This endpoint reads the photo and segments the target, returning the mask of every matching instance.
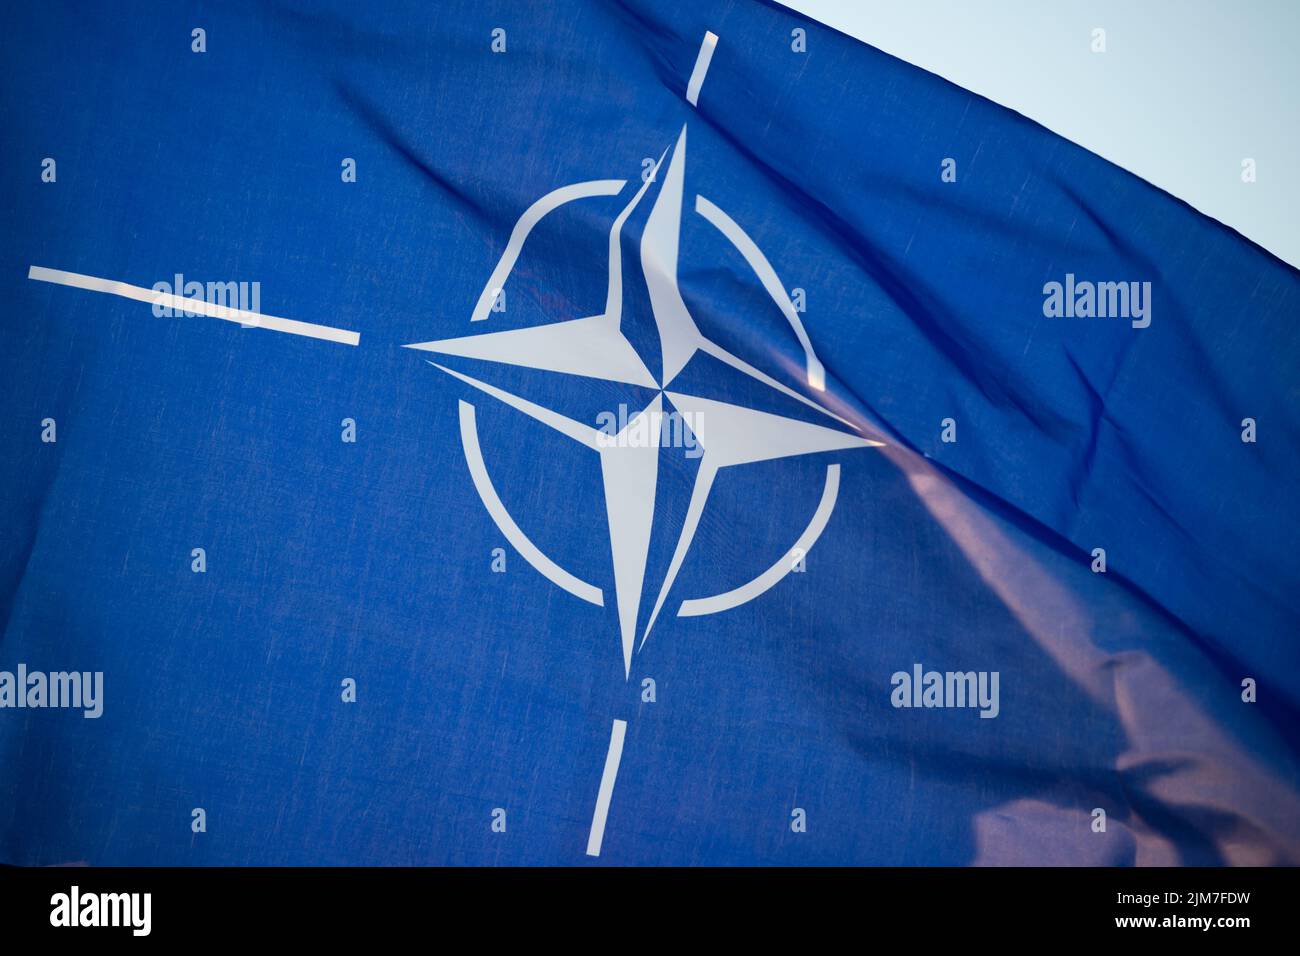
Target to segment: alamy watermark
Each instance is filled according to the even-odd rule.
[[[697,433],[702,424],[702,414],[678,411],[645,413],[631,411],[626,404],[620,404],[617,412],[603,411],[596,416],[597,444],[601,447],[647,447],[657,444],[661,447],[684,448],[686,458],[700,458],[704,449],[698,444]]]
[[[29,671],[24,663],[19,663],[15,672],[0,669],[0,708],[57,708],[82,709],[84,718],[93,719],[100,717],[103,711],[103,672],[53,672]]]
[[[194,302],[232,311],[260,314],[260,281],[236,281],[214,282],[186,281],[184,274],[176,273],[171,281],[158,281],[152,287],[152,291],[161,294],[152,306],[154,317],[196,316],[210,313],[189,308],[183,303]],[[250,321],[246,325],[257,324]]]
[[[1146,328],[1151,324],[1152,285],[1150,281],[1096,282],[1076,279],[1074,273],[1067,273],[1064,282],[1050,281],[1043,286],[1044,301],[1042,308],[1044,317],[1122,318],[1131,320],[1132,328]]]
[[[82,892],[78,885],[72,885],[67,893],[55,893],[51,898],[50,924],[54,927],[117,927],[130,928],[134,936],[149,936],[151,931],[151,892],[113,893]]]
[[[893,689],[890,699],[893,708],[979,708],[981,718],[996,718],[1000,712],[1000,672],[977,671],[951,672],[925,671],[920,663],[914,663],[911,672],[903,671],[895,672],[890,679]]]

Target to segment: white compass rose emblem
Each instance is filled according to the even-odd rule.
[[[413,344],[408,347],[437,354],[653,389],[656,395],[614,435],[436,361],[436,368],[591,450],[600,462],[624,674],[629,679],[633,657],[643,648],[665,608],[693,542],[717,475],[724,468],[811,454],[884,445],[860,435],[851,422],[736,356],[703,333],[687,306],[678,283],[679,239],[682,227],[687,131],[685,126],[611,224],[608,242],[608,286],[603,313],[525,328]],[[687,422],[701,452],[685,516],[664,578],[648,589],[645,578],[655,517],[662,431],[670,415]],[[481,451],[474,404],[459,402],[459,425],[465,457],[477,492],[497,527],[522,557],[552,583],[584,601],[604,607],[606,592],[560,566],[532,542],[499,498]],[[816,410],[828,423],[817,424],[742,405],[705,398],[673,386],[697,352],[705,354],[774,391]],[[660,184],[641,236],[639,256],[660,346],[660,369],[652,373],[623,331],[624,268],[621,230],[653,185]],[[737,249],[788,322],[804,353],[804,375],[810,392],[825,392],[825,374],[792,301],[763,252],[730,216],[704,196],[696,195],[693,209]],[[677,616],[701,616],[734,608],[756,598],[784,578],[819,538],[834,508],[839,490],[839,464],[828,464],[820,503],[800,538],[765,571],[743,585],[723,593],[678,602]],[[532,230],[555,209],[584,198],[618,196],[628,180],[592,180],[554,189],[522,212],[476,304],[471,321],[487,319]],[[615,719],[586,852],[598,857],[627,725]],[[707,34],[686,93],[694,107],[718,37]],[[642,625],[643,599],[656,595]],[[635,430],[644,440],[622,440]]]
[[[603,482],[625,677],[629,676],[634,653],[643,647],[662,611],[693,541],[719,470],[773,459],[883,444],[850,432],[674,390],[673,382],[697,352],[704,352],[782,394],[810,406],[838,424],[850,424],[811,399],[777,381],[707,338],[688,310],[676,281],[682,210],[687,130],[682,128],[642,235],[639,254],[661,347],[662,369],[653,375],[621,330],[623,298],[621,228],[660,175],[667,151],[614,221],[609,236],[609,286],[604,314],[539,326],[409,345],[425,351],[655,389],[657,395],[626,424],[624,432],[636,429],[651,436],[651,441],[620,441],[594,427],[435,362],[437,368],[587,447],[598,455]],[[653,521],[665,403],[690,424],[702,452],[686,516],[670,563],[644,627],[639,627]],[[480,449],[474,405],[460,401],[460,426],[465,455],[478,494],[499,529],[521,556],[557,586],[590,603],[604,605],[605,593],[556,564],[531,541],[503,504],[491,480]],[[730,592],[680,602],[678,616],[705,615],[736,607],[760,595],[784,577],[819,537],[836,503],[839,465],[828,464],[822,500],[803,536],[764,573]],[[618,195],[626,180],[597,180],[559,188],[532,204],[519,219],[474,311],[473,320],[485,318],[511,271],[530,231],[551,211],[584,197]],[[819,391],[825,387],[823,366],[817,359],[792,303],[762,252],[729,216],[703,196],[696,196],[695,211],[721,231],[740,251],[785,315],[805,350],[808,385]]]

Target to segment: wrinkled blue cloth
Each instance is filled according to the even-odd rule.
[[[750,0],[390,3],[32,4],[10,11],[0,44],[4,133],[0,247],[0,672],[13,675],[9,706],[0,707],[0,862],[20,864],[1195,864],[1300,862],[1300,617],[1297,272],[1225,227],[1025,118],[786,10]],[[883,443],[722,467],[676,574],[673,559],[711,445],[661,448],[643,581],[620,591],[611,524],[629,514],[598,455],[480,384],[595,428],[600,413],[688,394]],[[615,240],[622,334],[654,381],[642,384],[401,347],[610,314],[612,224],[645,185]],[[258,282],[258,313],[360,334],[356,345],[201,316],[156,316],[149,302],[28,276],[32,266],[129,284]],[[682,305],[710,345],[668,385],[647,233],[678,156],[683,179],[676,282]],[[531,229],[498,299],[488,283],[525,211],[557,188],[619,179],[619,190],[559,205]],[[38,705],[24,672],[102,674],[102,713]],[[799,564],[745,604],[704,616],[679,612],[781,568],[824,504],[834,474],[835,504]],[[468,463],[466,405],[492,492],[537,553],[532,561],[494,517]],[[948,673],[998,677],[996,715],[950,695]],[[777,285],[704,211],[719,208],[759,250]],[[1136,291],[1125,315],[1116,296],[1081,306],[1086,283]],[[667,599],[642,643],[663,580]],[[1071,306],[1052,315],[1052,282]]]

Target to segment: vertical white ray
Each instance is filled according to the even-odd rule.
[[[626,721],[617,719],[613,721],[610,739],[589,835],[589,839],[586,852],[588,856],[596,857],[600,855],[607,818],[623,750],[626,730]]]
[[[656,181],[664,158],[667,154],[666,148],[655,166],[631,200],[615,220],[610,232],[609,243],[608,286],[605,316],[616,329],[621,322],[623,291],[621,243],[621,229],[652,183]]]
[[[702,335],[680,293],[678,272],[687,129],[682,127],[659,192],[646,223],[641,242],[641,263],[661,345],[663,387],[669,386],[698,349],[704,351],[763,384],[845,424],[851,423],[750,365]],[[727,215],[703,197],[697,197],[697,209],[735,243],[789,321],[805,352],[808,379],[813,388],[825,390],[825,374],[790,300],[768,262],[747,235]]]
[[[642,267],[660,340],[662,356],[662,384],[667,386],[687,363],[698,348],[702,337],[683,300],[678,285],[679,239],[685,163],[686,131],[685,125],[679,136],[659,192],[643,232],[640,251]]]
[[[643,647],[689,550],[719,467],[712,460],[707,448],[700,461],[686,517],[673,555],[639,646]]]
[[[662,396],[657,394],[648,406],[631,419],[617,435],[612,436],[467,375],[429,363],[599,453],[602,473],[625,673],[628,678],[653,523],[662,422]],[[541,564],[531,556],[537,549],[526,551],[511,537],[511,541],[531,563],[554,581],[558,578],[544,568],[555,567],[548,559]],[[504,508],[493,509],[489,502],[489,510],[500,527],[505,528],[498,512],[504,513]],[[591,600],[587,592],[597,590],[586,584],[583,598]],[[578,581],[565,571],[565,580]],[[467,456],[472,460],[471,447],[467,444]],[[580,593],[563,584],[572,593]]]
[[[600,451],[625,672],[625,678],[630,677],[630,666],[653,522],[662,419],[662,397],[657,395],[649,406],[629,422],[616,438],[602,437]]]
[[[697,106],[698,98],[708,71],[719,37],[711,31],[706,31],[698,53],[696,62],[688,81],[686,96],[688,103],[693,106]]]

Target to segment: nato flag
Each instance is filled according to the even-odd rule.
[[[8,13],[0,53],[6,148],[0,151],[0,622],[0,862],[23,864],[1248,864],[1300,862],[1300,617],[1297,272],[1220,224],[1011,111],[776,6],[754,0],[383,3],[29,4]]]

